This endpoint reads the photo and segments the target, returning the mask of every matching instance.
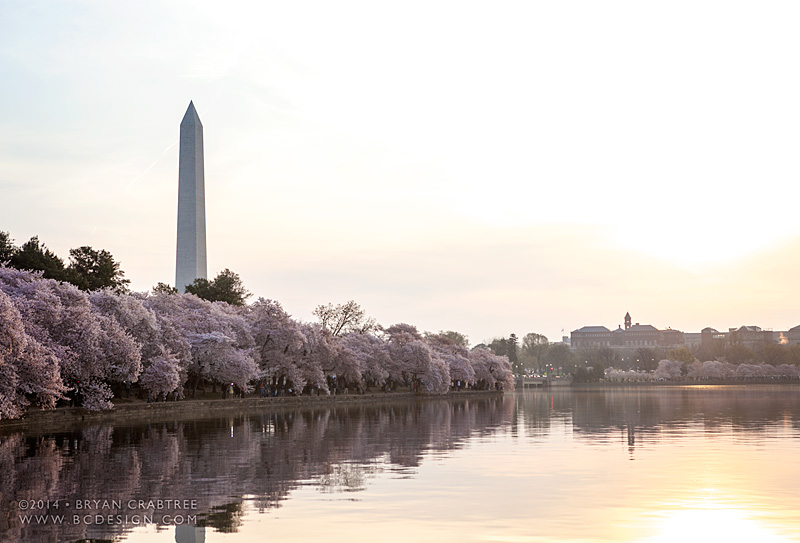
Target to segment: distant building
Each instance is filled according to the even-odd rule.
[[[710,327],[706,327],[700,331],[701,339],[701,347],[705,349],[711,348],[714,344],[720,342],[720,341],[724,343],[727,342],[727,333],[722,333],[715,329]]]
[[[634,348],[645,347],[654,347],[659,345],[659,330],[651,325],[642,325],[638,323],[631,325],[626,321],[626,329],[619,328],[612,333],[612,345],[616,347]]]
[[[574,349],[582,349],[602,347],[606,347],[611,345],[611,338],[612,332],[604,326],[585,326],[577,330],[571,332],[571,347]]]
[[[721,345],[725,346],[740,345],[753,349],[768,343],[774,343],[783,344],[790,343],[791,331],[774,331],[767,329],[766,330],[754,325],[750,325],[737,328],[729,328],[727,332],[721,332],[713,328],[708,327],[703,329],[700,334],[701,338],[700,345],[703,348],[709,348],[713,345]],[[798,334],[797,342],[800,343],[800,334]],[[800,327],[797,327],[799,333]]]
[[[588,349],[600,347],[610,347],[621,350],[634,350],[640,348],[662,347],[668,349],[685,346],[693,350],[698,349],[715,349],[719,352],[727,346],[740,345],[753,349],[772,343],[777,344],[800,345],[800,324],[787,331],[775,331],[752,325],[742,326],[738,328],[729,328],[726,333],[707,326],[698,333],[687,333],[669,328],[660,330],[649,324],[632,323],[630,312],[624,315],[624,328],[620,326],[612,331],[604,326],[587,326],[571,332],[571,348],[576,349]]]
[[[787,344],[792,345],[796,345],[800,344],[800,324],[788,330],[785,334],[787,340]]]
[[[689,348],[693,349],[701,346],[701,340],[702,334],[698,332],[691,333],[687,332],[683,334],[684,340],[684,345]]]
[[[669,329],[659,331],[659,344],[660,346],[672,348],[686,345],[685,333],[681,331],[668,328]]]
[[[757,326],[742,326],[738,329],[730,328],[728,335],[728,341],[730,345],[743,345],[752,349],[764,344],[773,342],[773,332],[770,330],[763,330]]]
[[[671,329],[660,330],[649,324],[632,323],[631,315],[627,312],[624,318],[625,328],[619,327],[613,332],[603,326],[586,326],[571,333],[571,341],[573,349],[580,349],[602,347],[606,346],[623,349],[634,349],[644,347],[676,347],[684,344],[683,332]]]

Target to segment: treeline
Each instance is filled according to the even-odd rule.
[[[546,336],[533,332],[524,335],[520,341],[516,334],[510,334],[508,338],[502,337],[493,339],[486,347],[499,356],[505,356],[509,358],[515,374],[533,373],[540,374],[555,374],[562,375],[574,373],[580,366],[580,356],[571,350],[569,346],[561,342],[551,343]]]
[[[127,292],[130,281],[125,278],[119,264],[107,250],[96,250],[89,246],[70,249],[68,265],[35,237],[17,247],[9,233],[0,231],[0,264],[21,270],[39,271],[44,278],[70,283],[85,291],[93,291],[107,288],[119,292]],[[212,280],[197,278],[191,285],[187,285],[185,291],[210,301],[224,301],[234,305],[243,305],[251,295],[244,287],[238,275],[226,268]],[[157,293],[177,293],[177,289],[165,283],[158,283],[152,290]]]
[[[41,271],[42,277],[70,283],[85,291],[109,288],[119,291],[126,291],[130,281],[124,278],[124,273],[111,254],[105,250],[96,250],[88,246],[70,249],[69,265],[65,265],[64,261],[49,249],[35,236],[20,246],[15,245],[8,232],[0,232],[0,264],[5,264],[16,269]]]
[[[550,343],[545,336],[531,332],[519,338],[514,334],[494,339],[485,346],[496,354],[509,357],[515,373],[533,372],[540,373],[550,372],[563,375],[580,373],[581,379],[586,377],[588,368],[654,371],[662,360],[678,360],[689,364],[696,360],[705,361],[723,361],[737,366],[743,364],[757,365],[764,364],[776,367],[786,364],[800,367],[800,345],[783,344],[764,341],[747,344],[740,342],[720,340],[697,346],[665,347],[614,348],[610,346],[573,350],[564,343]]]
[[[643,380],[652,379],[653,372],[664,366],[664,361],[671,360],[683,364],[685,377],[701,379],[794,378],[800,371],[800,345],[794,345],[765,342],[748,345],[717,340],[710,344],[691,348],[684,346],[675,348],[661,347],[642,347],[634,349],[617,349],[607,346],[588,349],[574,350],[564,343],[550,343],[544,335],[529,332],[521,340],[514,334],[492,340],[486,347],[496,354],[508,357],[516,374],[530,372],[572,376],[574,382],[595,382],[608,377],[607,370],[613,371],[614,379]]]
[[[514,389],[510,361],[483,348],[469,350],[444,333],[423,335],[411,324],[398,324],[384,328],[365,318],[356,303],[316,308],[320,323],[305,323],[292,319],[276,301],[261,298],[249,305],[207,301],[193,294],[180,294],[166,288],[154,293],[133,293],[111,287],[87,292],[70,283],[45,277],[43,273],[22,270],[0,265],[0,418],[20,417],[28,405],[51,409],[64,400],[93,410],[111,408],[115,390],[118,394],[133,382],[154,397],[184,396],[206,383],[231,386],[248,393],[261,384],[285,394],[328,393],[346,389],[353,391],[376,387],[389,391],[400,385],[441,395],[454,387],[485,389]]]
[[[797,365],[789,364],[744,363],[736,364],[723,360],[712,360],[702,362],[696,359],[691,362],[672,359],[660,360],[655,371],[647,371],[625,370],[611,368],[597,372],[593,370],[583,373],[580,377],[589,376],[579,380],[576,374],[576,382],[587,382],[596,381],[602,378],[613,381],[683,381],[690,380],[697,381],[722,380],[751,381],[778,380],[783,381],[800,379],[800,369]]]
[[[779,366],[785,364],[800,366],[800,345],[794,345],[764,342],[753,345],[733,344],[719,341],[709,346],[699,346],[693,349],[683,346],[675,348],[657,347],[642,347],[635,350],[620,351],[607,347],[580,350],[577,354],[579,361],[586,366],[632,370],[654,371],[662,360],[676,360],[689,364],[695,361],[723,361],[737,366],[742,364]]]

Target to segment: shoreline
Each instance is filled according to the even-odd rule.
[[[45,410],[30,410],[20,418],[0,420],[0,435],[20,431],[54,432],[71,431],[84,426],[108,423],[114,424],[164,422],[172,420],[210,419],[232,412],[271,411],[300,408],[332,408],[375,403],[403,403],[438,400],[451,400],[498,396],[503,396],[503,391],[475,391],[466,390],[440,395],[415,393],[410,391],[310,396],[259,397],[253,396],[242,398],[198,398],[173,401],[148,403],[143,400],[130,400],[119,397],[113,408],[100,411],[92,411],[77,407],[61,407]],[[516,388],[516,393],[532,391],[578,391],[635,388],[666,388],[720,386],[779,385],[800,385],[800,380],[776,379],[737,380],[722,379],[718,380],[647,381],[643,382],[561,383],[557,386]]]
[[[231,412],[272,411],[293,408],[329,408],[380,403],[408,403],[416,401],[453,400],[500,396],[504,395],[502,391],[459,391],[441,395],[401,392],[307,396],[262,397],[197,399],[149,403],[139,400],[127,402],[123,399],[109,410],[93,411],[77,407],[62,407],[45,410],[31,410],[18,419],[0,420],[0,435],[12,432],[33,430],[39,432],[68,432],[84,426],[107,423],[120,424],[131,424],[214,418]]]
[[[582,389],[623,388],[634,388],[649,387],[653,388],[664,387],[710,386],[738,386],[761,385],[800,385],[800,380],[796,379],[773,379],[765,378],[763,379],[750,379],[746,380],[726,379],[691,380],[669,381],[635,381],[613,382],[591,383],[574,383],[569,388]]]

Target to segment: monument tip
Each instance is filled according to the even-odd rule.
[[[199,116],[191,99],[185,114],[183,120],[181,124],[184,122],[191,121],[201,122],[199,120]]]

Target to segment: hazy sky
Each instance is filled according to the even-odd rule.
[[[751,324],[785,330],[800,323],[797,278],[800,267],[800,69],[800,5],[795,1],[670,1],[376,2],[0,1],[0,227],[21,244],[34,234],[66,260],[69,248],[87,245],[111,251],[137,290],[147,290],[160,281],[174,283],[179,122],[192,99],[204,124],[209,276],[230,267],[256,296],[278,299],[294,317],[309,321],[315,305],[354,299],[381,323],[409,322],[429,331],[453,329],[467,334],[473,344],[501,335],[540,332],[554,340],[586,324],[619,325],[628,310],[634,321],[689,331]]]

